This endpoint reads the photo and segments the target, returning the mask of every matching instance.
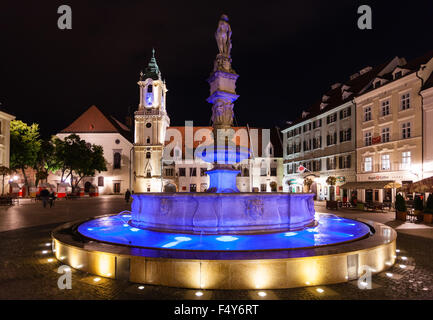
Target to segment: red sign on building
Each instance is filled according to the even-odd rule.
[[[373,137],[372,140],[372,144],[377,144],[381,142],[381,137],[379,136],[375,137]]]
[[[306,168],[304,166],[300,165],[298,168],[298,172],[300,172],[300,173],[304,172]]]

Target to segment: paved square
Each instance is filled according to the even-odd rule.
[[[263,290],[264,295],[258,290],[202,290],[203,295],[197,294],[197,290],[184,289],[135,284],[129,282],[102,278],[98,281],[93,281],[96,277],[78,270],[72,270],[72,290],[60,290],[57,285],[60,275],[57,270],[61,263],[54,258],[49,245],[51,230],[62,223],[99,215],[117,213],[130,208],[121,197],[107,196],[104,197],[57,201],[53,208],[42,208],[41,204],[23,200],[17,207],[0,207],[0,299],[175,299],[195,299],[199,300],[214,299],[233,299],[237,300],[264,299],[381,299],[433,299],[433,225],[394,222],[394,213],[369,213],[347,210],[332,211],[333,213],[350,218],[364,218],[380,222],[396,228],[398,235],[397,241],[398,257],[396,264],[386,272],[373,276],[373,288],[361,290],[354,281],[346,283],[316,287],[275,290]],[[322,203],[316,203],[316,211],[327,212]]]

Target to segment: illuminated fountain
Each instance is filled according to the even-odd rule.
[[[250,150],[233,144],[233,104],[236,99],[235,84],[238,76],[231,67],[231,31],[227,16],[222,15],[215,35],[219,49],[210,78],[210,96],[207,101],[212,103],[212,120],[214,144],[207,146],[201,154],[202,160],[213,163],[213,169],[208,171],[210,183],[207,193],[150,193],[134,194],[131,212],[67,224],[54,231],[53,236],[56,255],[64,263],[101,276],[123,279],[128,279],[133,282],[191,288],[246,289],[284,288],[342,282],[358,278],[363,272],[362,265],[369,265],[375,273],[390,267],[395,261],[396,232],[387,226],[371,222],[366,223],[325,214],[315,214],[313,194],[269,193],[240,193],[236,186],[237,170],[232,166],[250,157]]]

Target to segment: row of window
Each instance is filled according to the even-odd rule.
[[[189,187],[189,192],[197,192],[197,185],[195,184],[190,184]],[[260,191],[263,192],[267,192],[267,184],[261,184],[260,187]],[[277,190],[277,186],[278,185],[270,183],[271,190],[272,192],[276,192]],[[207,188],[207,184],[201,184],[201,191],[204,192]],[[182,186],[181,189],[182,191],[186,191],[187,189],[187,187],[186,186]],[[150,191],[149,189],[148,191]]]
[[[393,168],[396,169],[406,169],[410,168],[411,162],[411,152],[409,151],[405,151],[407,152],[402,152],[401,164],[401,168]],[[383,171],[391,170],[390,154],[382,154],[380,160],[380,170]],[[364,157],[363,168],[364,172],[369,172],[373,171],[373,158],[370,156],[366,157]]]
[[[323,147],[322,146],[322,138],[323,137],[319,136],[312,139],[304,140],[302,145],[303,147],[303,151],[308,151]],[[340,143],[352,140],[351,139],[351,128],[339,131],[339,139]],[[301,152],[301,144],[300,143],[293,145],[287,145],[287,154],[292,154]],[[328,146],[332,145],[337,144],[337,132],[327,134],[327,138],[326,145]]]
[[[400,110],[406,110],[410,108],[411,104],[410,97],[410,93],[407,93],[402,95],[400,99]],[[391,111],[390,105],[390,101],[389,100],[385,100],[381,102],[380,115],[381,117],[385,116],[390,115]],[[368,121],[372,120],[372,106],[368,106],[364,108],[364,121]]]
[[[391,128],[387,127],[386,128],[382,128],[380,137],[373,138],[371,132],[365,132],[364,135],[364,145],[367,146],[378,143],[383,143],[390,142],[391,140],[390,129]],[[403,139],[407,139],[412,137],[411,132],[411,124],[410,122],[406,122],[401,124],[401,138]]]
[[[196,168],[189,168],[189,171],[185,168],[180,167],[178,172],[180,177],[186,177],[188,171],[190,177],[196,177],[198,172]],[[245,168],[239,168],[240,172],[238,176],[247,177],[249,176],[249,168],[243,167]],[[174,177],[175,172],[175,168],[165,168],[165,176],[170,177]],[[269,175],[272,176],[277,176],[277,168],[275,167],[271,167],[269,171]],[[262,176],[266,176],[268,175],[268,171],[266,167],[261,167],[260,174]],[[209,169],[205,168],[199,168],[200,176],[206,176],[206,171]]]
[[[337,169],[337,162],[339,169],[346,169],[351,168],[351,155],[343,155],[345,156],[334,157],[330,157],[326,158],[326,167],[325,165],[326,170],[333,170]],[[298,167],[301,165],[305,167],[309,171],[315,172],[316,171],[322,171],[322,159],[316,159],[316,160],[300,162],[295,164],[290,162],[287,166],[287,174],[297,173]]]
[[[322,126],[322,119],[318,119],[314,121],[303,125],[303,126],[296,128],[287,132],[287,138],[293,137],[306,132],[313,130]],[[347,107],[339,112],[339,116],[340,120],[348,117],[351,116],[351,107]],[[333,123],[333,122],[337,121],[337,112],[327,116],[327,124]]]

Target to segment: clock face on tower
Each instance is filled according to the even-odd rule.
[[[153,93],[149,92],[147,92],[146,95],[146,106],[149,107],[152,105],[153,101]]]

